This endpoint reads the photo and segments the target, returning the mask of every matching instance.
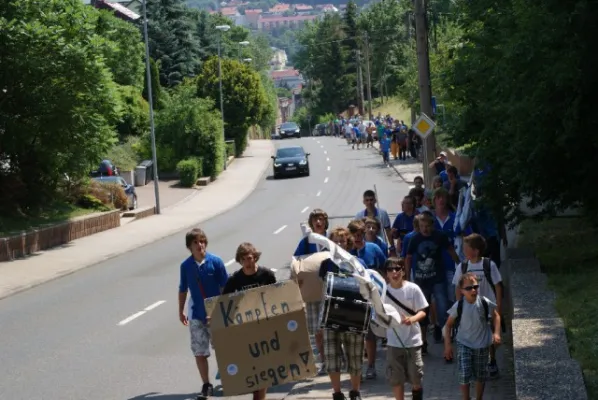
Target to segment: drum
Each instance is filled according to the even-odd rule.
[[[322,303],[320,314],[320,328],[341,332],[348,332],[362,334],[367,333],[371,317],[371,304],[364,299],[359,290],[359,283],[355,277],[347,275],[328,273],[324,293],[324,300]]]

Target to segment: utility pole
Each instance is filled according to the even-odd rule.
[[[373,120],[372,109],[372,102],[371,85],[370,62],[370,54],[369,41],[367,32],[365,32],[365,55],[366,67],[367,89],[368,108],[369,120]]]
[[[418,65],[420,102],[421,112],[432,118],[431,87],[429,65],[428,42],[428,31],[426,14],[427,4],[427,0],[414,0],[415,12],[416,38],[416,48]],[[433,132],[423,142],[423,168],[425,185],[428,189],[432,187],[432,176],[429,165],[435,159],[435,138]]]
[[[359,107],[359,112],[360,116],[364,116],[364,102],[363,79],[363,75],[361,63],[361,51],[356,49],[357,69],[357,83],[358,89]]]

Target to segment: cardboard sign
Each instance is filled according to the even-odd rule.
[[[316,374],[315,363],[307,329],[306,315],[298,285],[293,281],[289,280],[267,286],[263,286],[245,291],[206,299],[205,304],[207,315],[211,317],[210,324],[215,352],[225,397],[250,393],[256,390],[309,378]]]

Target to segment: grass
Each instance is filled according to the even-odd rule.
[[[375,118],[379,113],[383,116],[390,114],[393,118],[404,121],[408,124],[412,123],[411,122],[411,110],[404,103],[404,102],[397,98],[391,98],[381,105],[381,98],[377,98],[372,100],[372,104],[373,102],[372,113]],[[366,115],[367,113],[367,106],[366,108]]]
[[[0,217],[0,237],[40,227],[45,225],[58,223],[76,217],[96,212],[98,210],[81,208],[68,203],[57,203],[44,210],[38,215],[34,217],[26,216],[22,216]]]
[[[571,354],[580,364],[583,372],[589,399],[598,399],[598,279],[598,228],[582,218],[558,218],[540,222],[527,221],[521,226],[519,246],[533,248],[549,280],[550,287],[557,295],[556,307],[559,314],[564,321]]]

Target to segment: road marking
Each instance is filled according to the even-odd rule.
[[[301,212],[301,213],[305,213],[308,209],[309,211],[309,207],[305,207]]]
[[[150,311],[165,303],[167,301],[163,300],[159,300],[161,301],[158,301],[145,308],[144,311]]]
[[[272,273],[273,272],[276,272],[278,270],[274,268],[271,268]]]
[[[321,141],[317,141],[318,145],[320,142]]]
[[[284,230],[287,226],[288,225],[283,225],[283,226],[279,228],[275,231],[273,233],[274,235],[278,234]]]
[[[231,265],[235,262],[235,259],[232,259],[230,260],[225,263],[225,267],[227,267]]]
[[[121,326],[122,326],[130,322],[146,313],[146,311],[140,311],[119,322],[118,325]]]
[[[328,162],[331,160],[327,157],[326,160]]]
[[[322,192],[320,191],[318,191],[316,195],[318,198],[320,196]]]
[[[324,181],[325,184],[328,183],[329,178],[327,176]]]
[[[327,151],[324,151],[324,154],[327,154]]]
[[[330,171],[331,169],[331,167],[329,166],[327,166],[327,170]]]
[[[319,147],[324,148],[324,146],[322,145]]]

